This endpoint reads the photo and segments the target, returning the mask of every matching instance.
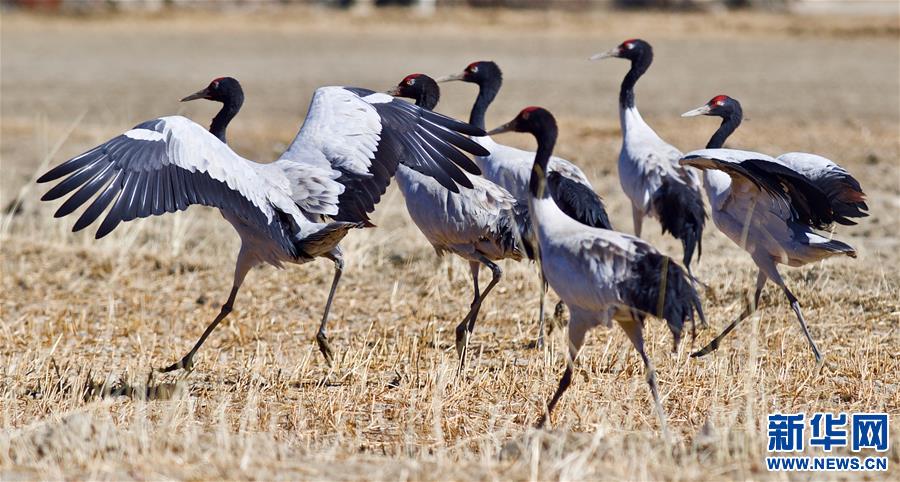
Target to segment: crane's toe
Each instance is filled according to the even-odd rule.
[[[458,325],[456,329],[456,334],[455,345],[458,356],[461,361],[464,357],[464,354],[467,342],[468,342],[468,332],[465,321],[464,321]]]
[[[316,338],[317,343],[320,351],[325,358],[326,362],[329,366],[333,365],[334,357],[334,352],[324,332],[318,332]]]
[[[188,373],[192,372],[193,366],[193,360],[191,356],[185,356],[180,360],[164,368],[157,370],[162,373],[167,373],[175,371],[180,369],[184,369]]]
[[[695,352],[690,355],[692,358],[696,358],[704,356],[716,350],[719,346],[719,342],[718,338],[717,338],[707,345],[701,349]]]

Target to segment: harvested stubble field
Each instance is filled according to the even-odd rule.
[[[769,412],[886,411],[892,414],[891,472],[870,478],[896,478],[900,457],[900,292],[900,144],[900,58],[897,19],[740,15],[566,14],[455,12],[431,20],[409,19],[396,12],[363,18],[315,10],[279,12],[62,18],[5,13],[2,22],[2,206],[11,208],[2,213],[2,308],[0,324],[0,479],[143,479],[659,479],[676,480],[765,478],[766,416]],[[696,360],[687,357],[736,315],[756,273],[750,258],[709,224],[696,274],[712,287],[703,299],[712,327],[670,354],[671,338],[662,322],[648,322],[649,353],[656,364],[674,444],[662,443],[638,357],[619,328],[591,332],[575,380],[546,432],[531,429],[563,368],[564,329],[553,330],[546,356],[528,346],[535,338],[538,288],[532,265],[504,263],[505,277],[482,311],[466,376],[456,379],[453,328],[469,305],[468,268],[457,259],[438,260],[407,218],[398,192],[392,188],[374,215],[379,228],[352,233],[346,238],[347,267],[336,301],[330,336],[340,355],[334,368],[324,364],[313,338],[331,277],[331,263],[325,260],[281,271],[265,267],[250,273],[231,316],[200,352],[195,371],[186,379],[148,374],[184,354],[227,296],[239,239],[215,210],[204,209],[129,223],[98,243],[89,232],[69,233],[73,218],[53,220],[55,206],[37,202],[44,188],[32,184],[36,174],[149,118],[181,112],[206,125],[218,105],[176,102],[221,74],[238,77],[247,92],[245,107],[230,129],[230,142],[244,157],[272,160],[297,131],[314,87],[334,83],[386,89],[410,72],[452,74],[474,59],[495,59],[505,70],[505,87],[489,114],[489,125],[504,122],[525,105],[540,104],[555,112],[562,125],[558,153],[581,164],[607,202],[615,225],[630,233],[630,215],[614,168],[620,141],[615,99],[625,62],[588,63],[587,56],[639,35],[655,44],[657,61],[637,87],[638,106],[660,135],[685,151],[702,146],[717,124],[711,119],[680,119],[677,115],[722,92],[740,99],[749,118],[729,143],[773,154],[793,150],[821,153],[843,164],[859,178],[869,196],[872,216],[835,234],[859,249],[859,259],[842,258],[783,273],[802,304],[827,361],[819,373],[793,315],[771,283],[763,294],[764,307],[713,355]],[[440,111],[465,118],[476,90],[471,85],[447,85]],[[680,259],[680,247],[649,220],[644,233],[654,245]],[[530,138],[509,136],[502,141],[528,147]]]

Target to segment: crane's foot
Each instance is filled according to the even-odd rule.
[[[331,366],[333,365],[334,357],[334,352],[327,337],[325,334],[326,333],[319,331],[316,336],[316,340],[320,351],[324,357],[328,365]]]
[[[821,369],[824,364],[824,358],[817,350],[814,352],[814,356],[816,361],[816,367],[817,369]]]
[[[536,340],[534,343],[533,347],[537,350],[543,350],[545,345],[544,335],[542,333]]]
[[[534,427],[537,429],[544,429],[547,422],[549,418],[547,413],[543,413],[540,417]]]
[[[692,358],[696,358],[704,356],[718,349],[719,345],[719,339],[714,339],[713,341],[701,349],[695,352],[690,355]]]
[[[457,326],[455,334],[455,346],[457,354],[460,360],[464,359],[464,356],[468,339],[468,332],[465,321]]]
[[[560,300],[555,306],[553,315],[556,327],[562,328],[566,326],[566,308],[565,304]]]
[[[194,365],[192,355],[187,355],[181,359],[181,360],[166,367],[157,370],[162,373],[167,373],[182,369],[189,373],[192,371]]]

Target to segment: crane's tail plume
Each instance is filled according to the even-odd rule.
[[[673,350],[678,347],[686,322],[690,319],[693,335],[695,322],[694,313],[698,314],[702,322],[706,322],[700,299],[686,270],[669,257],[653,252],[642,253],[633,263],[631,275],[623,288],[623,293],[629,305],[644,315],[653,315],[666,320],[674,339]]]
[[[698,260],[702,253],[702,235],[706,219],[706,214],[701,194],[696,190],[686,184],[672,180],[666,180],[652,198],[653,206],[661,224],[663,233],[669,232],[682,243],[684,255],[683,260],[684,265],[689,267],[696,248]]]
[[[352,229],[359,229],[367,227],[366,222],[352,222],[338,221],[325,224],[321,229],[295,242],[301,252],[311,258],[322,256],[334,249],[338,244],[347,234]]]
[[[836,254],[843,254],[852,258],[857,258],[857,253],[853,247],[843,242],[834,239],[821,243],[815,243],[814,246],[824,249]]]
[[[527,202],[517,201],[512,210],[512,214],[515,224],[515,235],[517,240],[517,244],[528,259],[534,261],[536,258],[538,251],[536,244],[535,234],[533,231],[533,227],[529,213]]]
[[[847,218],[860,218],[869,216],[866,198],[858,181],[847,172],[837,172],[823,179],[819,184],[829,200],[835,216],[834,222],[844,225],[854,225],[857,223]]]

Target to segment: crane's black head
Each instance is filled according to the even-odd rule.
[[[438,82],[452,81],[456,80],[473,83],[480,85],[502,82],[502,72],[497,64],[492,61],[478,61],[470,64],[460,73],[451,75],[438,79]]]
[[[555,139],[557,131],[557,125],[554,116],[544,108],[532,106],[524,109],[511,121],[503,125],[488,132],[488,135],[492,135],[510,131],[530,133],[539,139],[551,133]]]
[[[544,108],[531,106],[524,109],[511,121],[490,131],[487,135],[492,135],[510,131],[530,133],[536,138],[538,146],[534,161],[529,187],[530,192],[537,198],[544,198],[546,194],[546,176],[547,166],[555,144],[558,132],[554,116]]]
[[[416,105],[428,110],[433,110],[440,98],[440,90],[436,81],[429,76],[424,74],[416,73],[407,76],[395,87],[386,93],[398,97],[403,97],[415,100]]]
[[[244,97],[242,88],[239,82],[235,79],[231,77],[222,77],[212,80],[206,88],[182,99],[182,102],[200,99],[204,99],[234,105],[238,107],[243,103]]]
[[[623,42],[619,45],[607,51],[595,55],[590,58],[592,60],[599,60],[607,58],[621,58],[630,60],[635,63],[640,63],[648,65],[652,61],[653,55],[653,49],[649,43],[641,39],[630,39]]]
[[[720,148],[724,146],[727,139],[739,126],[742,122],[743,116],[741,105],[737,100],[725,95],[717,95],[705,104],[695,109],[682,114],[682,117],[688,117],[704,115],[721,117],[723,119],[721,124],[709,140],[706,146],[708,148]]]
[[[742,109],[741,105],[737,100],[725,95],[717,95],[704,105],[695,109],[684,113],[681,117],[689,117],[701,115],[716,116],[724,119],[737,118],[742,117]]]

